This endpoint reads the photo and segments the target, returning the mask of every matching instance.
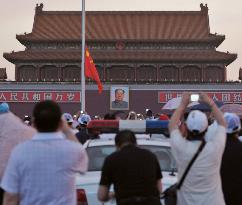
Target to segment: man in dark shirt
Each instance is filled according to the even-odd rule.
[[[241,125],[240,120],[238,116],[232,113],[225,113],[224,116],[227,123],[227,137],[225,149],[222,160],[221,168],[221,172],[222,186],[226,205],[238,205],[242,203],[242,144],[239,140],[238,138],[238,134],[241,128]]]
[[[113,153],[105,159],[104,164],[102,169],[102,173],[98,193],[98,199],[101,201],[107,201],[114,197],[109,191],[111,185],[114,185],[115,196],[118,205],[160,205],[160,200],[159,196],[162,191],[162,187],[161,182],[162,175],[160,167],[157,159],[155,155],[148,150],[142,149],[136,146],[136,139],[134,133],[128,130],[124,130],[117,134],[115,138],[115,142],[117,149],[117,151]]]
[[[78,118],[78,123],[79,121],[80,127],[79,132],[76,133],[76,136],[78,140],[81,144],[83,144],[88,140],[90,139],[90,135],[88,134],[87,125],[90,120],[91,122],[91,119],[89,115],[85,114],[84,114]]]

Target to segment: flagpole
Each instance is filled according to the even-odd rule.
[[[86,111],[85,108],[85,0],[82,0],[82,61],[81,78],[81,110]]]

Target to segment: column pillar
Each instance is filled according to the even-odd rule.
[[[138,68],[137,64],[134,64],[135,73],[133,74],[135,74],[134,79],[135,83],[137,83],[137,66]]]
[[[179,82],[183,81],[182,76],[182,66],[180,65],[176,66],[178,67],[178,81],[181,81]]]
[[[38,81],[43,81],[41,74],[41,69],[46,65],[42,64],[44,65],[39,65],[38,72],[39,70],[39,78],[40,80]]]
[[[203,63],[201,66],[201,76],[202,74],[201,78],[201,82],[204,82],[205,76],[204,75],[204,71],[205,65]]]
[[[40,65],[38,64],[35,65],[36,73],[36,81],[40,81],[41,80],[40,77]]]
[[[106,82],[106,71],[107,73],[106,68],[106,64],[104,62],[103,67],[103,81]]]
[[[58,81],[64,82],[62,81],[64,81],[63,70],[63,69],[65,65],[61,64],[59,64],[57,65],[58,71]]]
[[[157,84],[159,81],[159,67],[160,67],[158,63],[156,66],[156,78]]]

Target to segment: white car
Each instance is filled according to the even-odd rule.
[[[115,151],[114,138],[110,139],[109,140],[107,136],[106,139],[90,140],[84,145],[86,149],[87,153],[89,157],[89,165],[88,172],[83,176],[79,175],[76,180],[76,184],[78,196],[78,205],[96,205],[101,204],[110,205],[114,205],[116,204],[115,200],[104,203],[98,201],[97,196],[97,192],[99,184],[102,166],[105,158],[113,152]],[[154,139],[147,137],[142,137],[142,139],[137,138],[137,144],[142,148],[147,149],[154,153],[157,157],[159,161],[163,176],[162,182],[163,186],[163,190],[172,185],[177,181],[177,170],[176,166],[175,161],[171,153],[170,145],[168,141],[163,139],[157,139],[157,137]]]

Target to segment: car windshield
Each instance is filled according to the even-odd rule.
[[[89,166],[88,171],[101,171],[103,163],[106,157],[115,151],[116,149],[114,145],[102,145],[104,146],[99,146],[89,147],[86,149],[90,160],[89,162]],[[139,147],[149,150],[157,156],[160,166],[162,171],[166,171],[168,172],[175,171],[177,170],[175,161],[171,153],[171,151],[170,147],[153,145],[139,145]]]

